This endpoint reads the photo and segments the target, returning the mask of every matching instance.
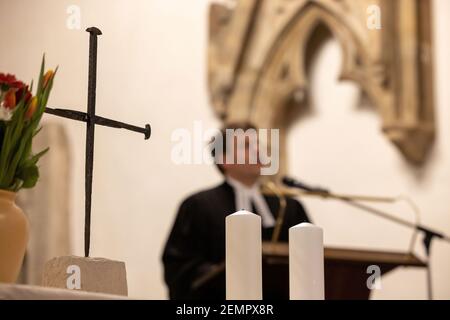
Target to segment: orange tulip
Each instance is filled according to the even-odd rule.
[[[53,70],[49,70],[45,73],[43,83],[43,88],[45,88],[46,87],[53,76],[54,74]]]
[[[25,118],[26,120],[30,120],[34,114],[37,108],[37,104],[38,100],[37,97],[33,97],[31,101],[25,114]]]
[[[16,89],[12,88],[6,92],[4,99],[4,107],[7,109],[13,110],[15,108],[16,104]]]

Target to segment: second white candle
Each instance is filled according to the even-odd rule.
[[[290,282],[290,300],[324,300],[324,259],[323,236],[323,231],[321,228],[308,223],[303,223],[289,229],[289,260]]]

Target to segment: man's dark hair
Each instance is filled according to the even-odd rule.
[[[243,122],[236,122],[225,125],[215,137],[211,140],[210,144],[211,150],[211,154],[214,160],[215,160],[215,164],[219,171],[224,175],[224,171],[221,165],[216,161],[218,156],[226,156],[229,146],[227,146],[227,142],[226,135],[227,130],[237,130],[241,129],[245,132],[252,129],[257,131],[257,127],[250,122],[245,121]],[[217,153],[217,145],[218,141],[221,141],[221,146],[220,150],[222,150],[221,154]]]

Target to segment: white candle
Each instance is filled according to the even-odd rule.
[[[324,260],[323,237],[323,232],[321,228],[308,223],[302,223],[289,229],[289,263],[290,285],[290,300],[324,300]]]
[[[262,300],[262,251],[261,228],[261,217],[247,211],[241,211],[231,215],[226,218],[226,296],[227,300]]]

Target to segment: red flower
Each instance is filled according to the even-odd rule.
[[[24,94],[26,94],[26,102],[28,102],[31,97],[31,93],[29,93],[28,86],[21,81],[17,80],[15,76],[10,74],[4,74],[0,73],[0,88],[4,91],[6,91],[13,88],[16,89],[16,102],[21,100]]]
[[[10,88],[6,93],[4,97],[4,107],[7,109],[13,110],[15,108],[16,104],[16,90],[18,89]]]
[[[15,76],[10,74],[6,74],[0,73],[0,85],[1,85],[5,84],[9,86],[13,83],[18,81],[17,80]]]
[[[32,96],[31,92],[29,90],[28,86],[22,83],[19,87],[14,87],[17,88],[18,88],[16,92],[16,101],[21,101],[22,98],[25,97],[25,104],[27,104],[31,98]]]
[[[22,88],[26,86],[22,81],[15,80],[17,81],[10,82],[9,86],[13,88],[21,89]]]

